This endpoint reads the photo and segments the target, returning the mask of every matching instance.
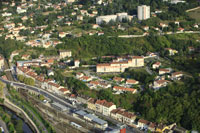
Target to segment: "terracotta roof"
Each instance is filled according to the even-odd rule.
[[[77,75],[82,75],[83,73],[78,72]]]
[[[83,80],[87,80],[91,78],[87,76],[83,76],[79,79]]]
[[[126,83],[130,83],[135,84],[139,81],[137,81],[133,79],[127,79]]]
[[[168,72],[171,70],[167,69],[163,68],[164,69],[159,69],[159,71],[163,71]]]
[[[37,75],[36,80],[43,82],[44,81],[44,77],[42,76],[38,76]]]
[[[161,63],[159,62],[157,62],[152,65],[161,65]]]
[[[139,119],[138,123],[139,122],[147,125],[149,124],[149,121],[143,119]]]
[[[105,63],[103,64],[97,64],[97,68],[99,66],[110,66],[110,64],[109,63]]]
[[[101,84],[97,81],[91,81],[90,84],[98,85]]]
[[[176,72],[172,73],[172,76],[182,75],[184,73],[182,72]]]
[[[96,102],[97,101],[93,98],[91,98],[87,101],[90,103],[95,104]]]
[[[123,90],[125,88],[120,86],[119,86],[115,86],[112,88],[119,90]]]
[[[149,125],[150,128],[155,128],[156,126],[156,124],[151,122]]]
[[[109,64],[127,64],[129,62],[127,61],[121,61],[117,62],[112,62]]]
[[[48,84],[55,87],[59,88],[61,86],[55,83],[49,82]]]
[[[54,63],[54,59],[49,59],[48,58],[47,63]]]
[[[37,74],[34,72],[30,71],[26,74],[34,78],[36,78]]]
[[[121,82],[126,79],[119,77],[114,77],[113,80],[115,81],[119,81]]]
[[[75,94],[71,94],[70,96],[71,98],[75,98],[77,96]]]
[[[171,48],[165,48],[165,50],[174,50]]]
[[[64,92],[70,91],[69,90],[65,88],[61,88],[60,90],[59,88],[59,91]]]
[[[108,108],[112,106],[113,105],[115,105],[111,102],[107,102],[106,100],[97,100],[95,104],[100,104],[100,105],[108,107]]]
[[[143,59],[145,57],[139,56],[134,56],[131,58],[136,59]]]
[[[134,115],[134,113],[126,111],[124,110],[126,109],[121,109],[117,108],[119,109],[115,109],[110,112],[114,114],[119,114],[125,117],[130,118],[136,117],[136,115]]]
[[[122,109],[117,108],[119,109],[115,109],[110,112],[114,114],[115,114]]]
[[[133,114],[135,113],[124,111],[122,114],[123,116],[128,118],[137,117]]]
[[[114,86],[113,89],[115,89],[125,91],[130,91],[133,92],[137,90],[132,88],[127,88],[119,86]]]
[[[159,80],[155,81],[159,84],[162,84],[166,82],[170,82],[167,80]]]

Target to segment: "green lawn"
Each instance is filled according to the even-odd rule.
[[[200,9],[199,9],[189,12],[188,13],[190,17],[194,19],[198,22],[200,22]]]

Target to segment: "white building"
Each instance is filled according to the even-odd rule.
[[[76,0],[65,0],[66,3],[72,3]]]
[[[126,13],[118,13],[115,15],[110,15],[102,16],[98,16],[96,19],[96,24],[100,24],[99,25],[103,23],[103,22],[108,23],[112,20],[113,21],[119,20],[120,22],[124,19],[131,20],[132,18],[132,16],[130,16]]]
[[[101,113],[106,116],[110,116],[111,111],[114,109],[116,109],[116,105],[111,102],[107,102],[106,100],[97,100],[95,104],[96,108],[96,112],[97,111]]]
[[[26,9],[22,9],[21,7],[17,7],[17,10],[16,10],[18,14],[25,13],[26,11]]]
[[[0,70],[3,70],[4,66],[4,58],[0,56]]]
[[[109,63],[99,64],[96,65],[96,72],[124,72],[125,70],[126,69],[132,67],[143,67],[144,65],[144,57],[140,56],[134,56],[129,59],[119,60],[113,60],[113,61]]]
[[[150,18],[150,6],[142,5],[143,6],[138,6],[138,19],[141,20],[145,20],[149,18]]]
[[[170,3],[173,4],[181,3],[185,3],[185,1],[181,0],[171,0]]]
[[[5,17],[12,16],[12,13],[8,13],[6,12],[1,14],[3,15],[1,16]]]
[[[80,63],[80,61],[79,60],[75,60],[74,62],[74,66],[77,67],[79,67]]]
[[[72,52],[69,50],[60,50],[59,52],[60,58],[71,57],[72,56]]]

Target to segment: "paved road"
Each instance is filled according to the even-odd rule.
[[[151,70],[150,70],[148,66],[145,67],[145,68],[147,72],[151,75],[153,74]]]
[[[186,31],[180,32],[182,31],[178,31],[176,32],[172,32],[164,33],[160,33],[156,34],[159,36],[164,35],[180,34],[193,34],[200,33],[200,31]],[[149,36],[149,34],[145,34],[145,33],[141,35],[120,35],[117,37],[122,38],[137,38],[142,37]],[[107,36],[110,37],[116,37],[114,36]]]
[[[3,127],[4,131],[4,133],[9,133],[6,125],[3,120],[0,119],[0,127]]]

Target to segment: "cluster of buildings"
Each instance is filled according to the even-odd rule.
[[[104,23],[102,22],[109,23],[111,21],[115,22],[115,21],[119,20],[117,21],[122,22],[123,19],[129,20],[129,21],[134,17],[132,16],[131,16],[126,13],[117,13],[116,15],[112,15],[100,16],[96,17],[96,24],[100,25],[100,24]]]
[[[19,34],[21,30],[25,30],[28,28],[22,25],[24,24],[20,23],[16,24],[11,22],[9,23],[4,24],[4,28],[1,30],[7,29],[8,31],[8,32],[5,37],[5,39],[10,39],[8,38],[13,39],[20,41],[25,41],[27,37],[26,36],[22,36]]]
[[[50,40],[49,38],[47,39],[40,39],[30,40],[26,42],[27,47],[28,46],[35,47],[41,47],[45,48],[54,47],[57,45],[63,43],[61,41],[55,40]]]
[[[22,75],[25,77],[33,79],[35,81],[35,85],[36,85],[42,88],[47,90],[58,94],[63,95],[70,93],[71,93],[70,91],[63,86],[61,86],[54,81],[53,79],[47,78],[54,74],[53,70],[50,69],[50,67],[54,64],[56,60],[61,59],[66,57],[70,57],[72,53],[68,50],[66,51],[62,50],[61,52],[60,50],[60,56],[54,58],[48,59],[39,59],[31,60],[21,61],[17,61],[17,70],[16,68],[17,75]],[[48,70],[46,74],[39,74],[39,75],[30,67],[42,67],[45,66],[49,69]]]
[[[133,125],[134,122],[136,118],[136,115],[134,113],[126,111],[126,110],[120,108],[116,108],[116,105],[111,102],[107,102],[106,100],[99,100],[91,98],[90,98],[87,103],[89,109],[94,110],[92,111],[98,112],[106,116],[108,116],[125,124],[129,125]]]
[[[175,123],[168,126],[163,124],[158,124],[151,122],[148,121],[143,119],[138,118],[136,114],[132,112],[126,111],[126,110],[121,108],[117,108],[116,105],[111,102],[109,102],[105,100],[100,100],[91,98],[87,100],[88,109],[90,109],[96,112],[98,112],[106,116],[111,117],[111,118],[116,120],[122,123],[130,126],[139,128],[140,129],[149,130],[152,132],[159,132],[172,131],[170,132],[176,131],[180,131],[184,133],[185,133],[188,131],[183,128],[178,127]]]
[[[17,74],[19,75],[23,75],[25,77],[33,79],[35,81],[35,85],[41,87],[43,89],[45,89],[51,92],[56,93],[61,95],[65,95],[66,94],[71,93],[69,90],[64,87],[59,85],[60,84],[55,83],[55,81],[54,80],[45,78],[45,75],[39,75],[32,69],[24,66],[22,67],[17,67]]]
[[[100,79],[96,79],[96,77],[90,76],[86,76],[82,73],[78,72],[76,75],[76,78],[85,82],[86,82],[87,86],[91,89],[97,89],[95,90],[101,89],[105,89],[112,88],[113,92],[116,94],[121,94],[125,92],[129,92],[133,94],[137,93],[137,89],[131,88],[130,87],[130,86],[139,84],[139,82],[133,79],[127,79],[126,82],[124,78],[116,77],[113,78],[113,83],[116,83],[120,86],[111,86],[113,85],[109,82],[105,80],[98,78]],[[120,85],[120,83],[123,83],[121,82],[125,82],[125,84]]]
[[[115,22],[116,21],[122,22],[123,19],[125,19],[129,21],[131,21],[133,17],[134,16],[131,16],[126,13],[117,13],[116,15],[112,15],[100,16],[96,17],[96,24],[100,25],[100,24],[104,23],[102,22],[109,23],[111,21]],[[140,5],[142,6],[138,6],[137,14],[138,18],[138,20],[145,20],[150,18],[150,6],[144,5]]]
[[[180,80],[183,76],[184,75],[183,72],[172,72],[174,71],[170,68],[159,68],[161,67],[161,63],[157,61],[158,62],[153,63],[152,65],[152,69],[154,70],[158,70],[158,77],[157,75],[153,83],[152,88],[156,90],[163,87],[166,87],[171,81],[176,80]]]
[[[128,88],[120,86],[114,86],[113,89],[114,92],[116,92],[116,94],[120,94],[126,92],[131,92],[129,93],[135,94],[137,91],[137,89],[132,88]]]
[[[96,72],[101,73],[105,73],[120,72],[124,72],[125,70],[126,69],[132,67],[143,67],[144,65],[144,57],[140,56],[130,56],[132,57],[124,58],[120,57],[115,60],[113,60],[113,61],[109,63],[99,64],[96,65]]]

